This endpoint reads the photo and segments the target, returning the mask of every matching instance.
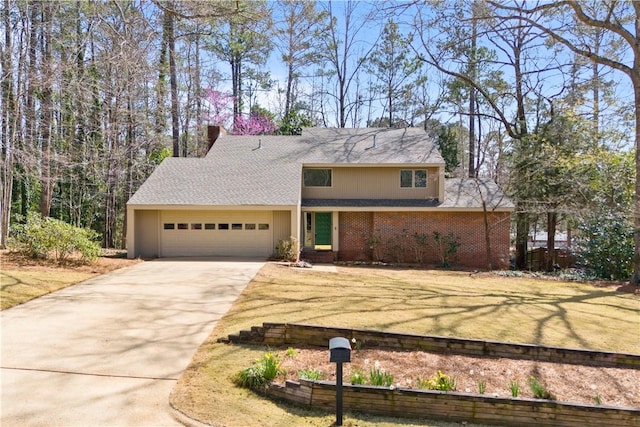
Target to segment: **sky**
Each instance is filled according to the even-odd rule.
[[[388,1],[357,1],[355,20],[364,20],[363,28],[357,33],[358,45],[358,52],[349,58],[352,62],[360,56],[374,44],[379,35],[384,19],[393,16],[408,31],[413,30],[412,25],[416,16],[415,9],[410,7],[400,10],[390,6],[407,4],[406,2]],[[261,92],[258,98],[258,103],[273,112],[277,112],[282,96],[278,94],[278,88],[284,88],[286,80],[286,70],[277,50],[274,48],[263,69],[269,71],[274,82],[273,90]],[[557,70],[543,73],[536,83],[537,89],[542,91],[544,96],[550,98],[557,97],[560,92],[560,88],[567,83],[562,78],[563,74]],[[536,66],[554,66],[562,62],[568,63],[571,59],[563,52],[559,54],[552,51],[545,46],[546,40],[537,40],[537,52],[546,59],[537,62]],[[616,91],[613,95],[616,99],[629,103],[633,100],[631,95],[630,84],[626,76],[618,72],[613,72],[608,75],[611,80],[617,82]],[[438,85],[441,79],[436,70],[428,69],[429,91],[433,97],[437,97],[439,92]],[[341,20],[347,2],[334,1],[332,5],[334,13],[338,21],[338,27],[342,31],[343,27]],[[447,109],[442,109],[437,117],[442,121],[457,120],[455,114]],[[492,44],[482,41],[490,49],[495,51],[498,59],[508,63],[506,54]],[[300,78],[301,92],[308,92],[313,78]],[[505,65],[502,70],[507,81],[513,81],[512,68]],[[219,71],[228,76],[228,64],[218,64]],[[374,102],[373,107],[377,107],[373,113],[374,117],[379,115],[380,111],[378,104]],[[535,64],[531,60],[525,62],[525,67],[531,68]],[[373,12],[378,12],[378,19],[372,19],[368,16]],[[314,68],[310,68],[306,74],[311,77],[314,73]],[[317,2],[319,7],[326,6],[328,2]],[[426,9],[426,17],[430,18],[430,11]],[[430,31],[431,36],[439,36]],[[230,90],[228,79],[226,85]],[[273,18],[278,19],[277,13]],[[418,45],[418,49],[423,48]]]

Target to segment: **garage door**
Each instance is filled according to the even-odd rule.
[[[269,211],[220,211],[216,212],[204,211],[162,211],[160,225],[160,244],[162,257],[188,256],[224,256],[269,257],[273,252],[273,233],[272,229],[273,213]]]

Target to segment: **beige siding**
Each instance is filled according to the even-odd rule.
[[[160,256],[164,257],[183,256],[249,256],[268,257],[273,251],[273,215],[271,211],[170,211],[166,210],[161,212],[159,225],[160,233]],[[204,229],[206,223],[215,224],[215,230]],[[164,229],[164,224],[174,224],[175,229],[171,230]],[[201,224],[202,229],[194,229],[191,224]],[[188,229],[179,229],[179,224],[187,224]],[[267,224],[268,229],[260,230],[260,224]],[[229,229],[220,229],[220,224],[227,224]],[[234,224],[238,225],[238,229],[233,229]],[[247,228],[247,224],[254,225]]]
[[[400,169],[421,169],[417,167],[406,168],[394,167],[333,167],[332,187],[302,187],[302,197],[310,199],[325,199],[329,198],[340,199],[413,199],[438,198],[439,176],[437,168],[426,168],[428,172],[428,179],[427,188],[400,188]]]
[[[159,256],[158,237],[159,230],[158,219],[158,211],[154,210],[135,210],[135,257],[153,258]]]
[[[275,248],[279,240],[288,240],[292,236],[291,229],[291,211],[273,211],[273,247]]]

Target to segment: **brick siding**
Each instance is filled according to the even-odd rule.
[[[373,213],[369,212],[339,212],[339,247],[338,260],[361,261],[367,261],[371,260],[370,240],[372,235],[373,227]]]
[[[367,260],[391,262],[437,264],[441,264],[440,251],[434,239],[434,231],[443,236],[452,235],[459,244],[456,253],[448,260],[451,267],[487,268],[484,217],[484,212],[341,212],[339,220],[340,248],[337,258],[342,261]],[[494,212],[488,214],[492,268],[506,268],[509,264],[510,212]],[[420,246],[417,242],[416,235],[424,235],[427,243]]]

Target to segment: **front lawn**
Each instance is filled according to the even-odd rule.
[[[0,253],[0,310],[4,310],[66,287],[82,282],[92,277],[134,264],[141,261],[117,257],[101,257],[93,263],[83,264],[70,262],[62,265],[50,260],[36,260],[30,259],[18,253],[3,249]]]
[[[585,284],[526,278],[499,277],[488,273],[475,274],[439,270],[339,267],[337,273],[291,268],[270,264],[263,268],[245,290],[200,349],[172,393],[172,405],[193,418],[215,425],[236,426],[277,426],[300,425],[325,426],[332,422],[332,415],[275,403],[233,385],[231,377],[263,354],[265,349],[217,344],[216,339],[267,322],[291,322],[382,330],[398,332],[450,336],[637,353],[640,346],[640,297],[618,292],[613,288],[603,288]],[[345,419],[345,425],[352,420],[359,426],[412,425],[426,425],[421,421],[361,418],[350,414]],[[433,422],[427,425],[444,426],[448,423]]]

